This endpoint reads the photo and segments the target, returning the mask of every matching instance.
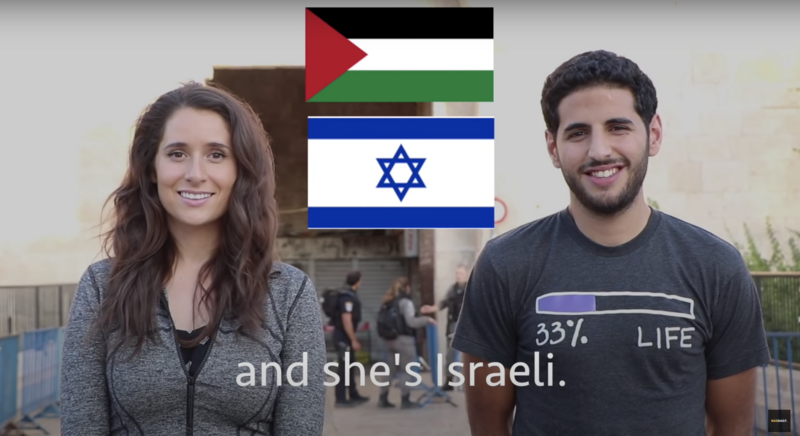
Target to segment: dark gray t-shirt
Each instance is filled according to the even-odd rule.
[[[727,377],[768,362],[770,358],[764,331],[758,294],[741,255],[734,247],[702,229],[655,210],[643,232],[633,240],[619,247],[604,247],[593,242],[580,232],[567,209],[509,232],[487,243],[471,275],[453,345],[455,349],[509,367],[523,361],[530,368],[529,375],[516,377],[516,383],[529,382],[529,387],[517,387],[514,435],[705,436],[705,393],[707,380]],[[534,370],[537,353],[540,386],[536,385]],[[547,373],[551,364],[552,384]]]

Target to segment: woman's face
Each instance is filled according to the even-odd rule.
[[[202,226],[214,223],[220,219],[226,212],[231,192],[237,177],[236,161],[231,149],[231,136],[226,123],[222,117],[212,111],[184,108],[175,112],[166,124],[164,134],[155,161],[155,175],[160,201],[168,213],[171,225],[192,226]]]

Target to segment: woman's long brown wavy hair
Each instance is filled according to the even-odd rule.
[[[278,216],[275,194],[274,160],[267,135],[258,117],[247,104],[221,89],[192,82],[163,95],[147,107],[137,122],[130,151],[128,168],[121,185],[109,197],[106,203],[113,201],[112,229],[105,234],[103,249],[112,262],[112,270],[96,327],[102,331],[119,330],[120,346],[135,345],[134,355],[139,353],[146,339],[153,339],[155,330],[154,313],[165,284],[171,276],[176,258],[176,247],[167,226],[167,213],[161,204],[153,178],[154,162],[168,119],[180,108],[214,111],[226,121],[230,132],[237,168],[237,175],[226,213],[221,219],[220,243],[214,256],[202,267],[198,280],[203,292],[201,302],[209,311],[211,320],[197,339],[188,345],[195,345],[215,329],[217,320],[225,316],[236,316],[241,326],[239,331],[256,331],[264,322],[264,302],[267,296],[270,271],[277,258],[273,247],[277,236]],[[212,279],[207,290],[201,286],[207,276]]]
[[[405,293],[410,283],[409,279],[406,277],[399,277],[394,280],[392,285],[387,291],[383,297],[381,304],[386,304],[398,297],[401,293]]]

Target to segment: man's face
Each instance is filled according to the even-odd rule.
[[[660,119],[656,114],[649,126],[644,124],[634,107],[635,102],[633,94],[629,90],[599,86],[575,92],[563,99],[558,109],[560,121],[556,137],[547,131],[548,150],[555,166],[561,169],[567,183],[575,198],[588,210],[599,215],[611,216],[627,209],[639,194],[647,171],[648,157],[656,155],[660,147],[661,133]]]
[[[465,284],[467,281],[468,277],[468,273],[466,269],[462,267],[458,267],[456,270],[456,275],[457,283],[460,284]]]

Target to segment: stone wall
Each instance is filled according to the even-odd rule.
[[[795,47],[771,54],[714,52],[709,50],[697,50],[682,61],[691,66],[691,78],[683,83],[667,83],[660,90],[662,94],[668,96],[661,112],[665,122],[666,135],[663,154],[656,157],[648,182],[648,192],[664,210],[675,212],[686,219],[699,224],[727,239],[732,236],[743,243],[742,225],[747,224],[765,249],[765,219],[769,217],[785,243],[789,235],[786,229],[800,230],[800,154],[794,149],[800,149],[800,54]]]
[[[496,9],[495,103],[481,104],[480,114],[497,117],[496,194],[508,204],[508,219],[497,228],[498,234],[561,209],[569,203],[569,193],[560,171],[553,168],[547,156],[540,99],[544,79],[562,62],[584,51],[606,49],[633,59],[653,80],[658,92],[660,114],[665,125],[662,152],[650,159],[644,194],[657,202],[662,210],[704,228],[729,241],[745,242],[743,224],[747,224],[762,251],[769,251],[764,222],[769,216],[788,254],[789,229],[800,230],[800,153],[792,150],[800,148],[800,38],[787,17],[800,12],[800,4],[774,3],[770,8],[758,8],[755,2],[741,2],[725,10],[700,2],[695,4],[658,1],[635,8],[616,9],[582,4],[580,17],[569,13],[567,5],[535,7],[531,5],[517,5]],[[570,16],[570,26],[556,20],[543,20],[535,27],[523,18],[537,13]],[[488,1],[470,1],[471,6],[490,6]],[[625,26],[610,28],[606,24],[625,22]]]

